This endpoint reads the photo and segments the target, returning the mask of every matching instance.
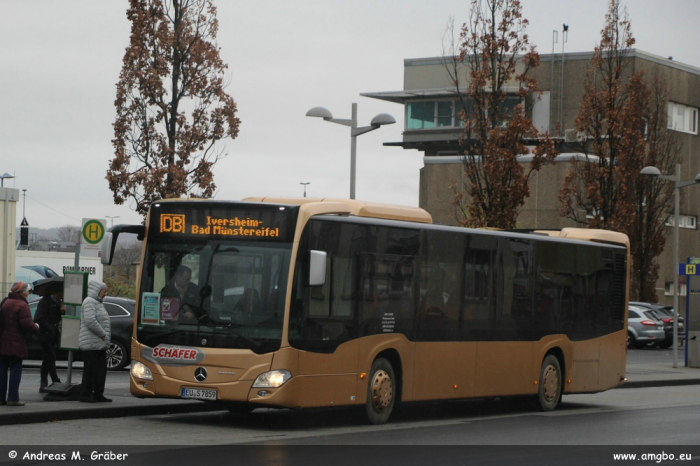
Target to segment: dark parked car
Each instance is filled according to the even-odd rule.
[[[119,370],[130,364],[130,347],[133,328],[133,318],[135,301],[127,298],[111,297],[106,297],[104,300],[105,307],[110,316],[111,324],[111,343],[107,353],[107,366],[109,370]],[[34,340],[30,340],[29,345],[29,359],[37,359],[41,360],[43,358],[42,351],[40,344]],[[33,317],[35,315],[39,300],[33,300],[28,303]],[[68,352],[64,350],[57,350],[57,359],[66,361]],[[74,351],[74,359],[81,360],[81,351]]]
[[[653,310],[655,318],[664,322],[664,327],[665,337],[664,341],[656,344],[658,346],[662,348],[668,348],[672,346],[673,342],[673,316],[674,314],[672,306],[666,306],[659,304],[654,304],[642,302],[630,302],[629,305]],[[685,339],[685,333],[684,318],[679,315],[678,318],[678,332],[679,346],[682,345]]]

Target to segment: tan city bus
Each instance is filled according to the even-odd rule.
[[[136,397],[196,399],[220,403],[232,411],[245,412],[258,407],[306,408],[364,405],[371,423],[386,423],[397,403],[420,401],[528,395],[541,410],[551,410],[561,403],[562,394],[598,392],[619,386],[625,381],[629,247],[626,235],[601,230],[569,229],[553,232],[515,232],[435,226],[425,210],[349,200],[300,198],[250,198],[240,202],[201,200],[170,200],[153,203],[144,226],[115,226],[104,242],[102,260],[109,264],[119,232],[138,233],[144,243],[131,352],[130,392]]]

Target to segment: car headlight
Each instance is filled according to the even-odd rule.
[[[290,372],[286,370],[275,370],[273,371],[265,372],[257,377],[253,385],[253,388],[277,388],[281,386],[289,380],[292,376]]]
[[[153,380],[152,372],[147,366],[139,362],[132,361],[130,372],[133,377],[145,380]]]

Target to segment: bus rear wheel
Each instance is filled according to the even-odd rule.
[[[558,406],[561,400],[562,375],[559,362],[556,356],[550,354],[545,357],[542,364],[539,381],[539,387],[538,396],[539,406],[542,411],[552,411]]]
[[[370,423],[377,425],[387,422],[392,412],[395,403],[396,391],[396,386],[394,372],[390,363],[385,358],[378,358],[373,363],[370,373],[366,404],[366,410]]]

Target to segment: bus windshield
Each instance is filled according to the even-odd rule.
[[[183,345],[200,347],[249,349],[257,353],[266,353],[280,349],[284,308],[292,245],[286,232],[293,217],[290,212],[243,211],[198,204],[196,209],[173,209],[182,206],[163,203],[160,208],[163,213],[152,214],[141,279],[137,325],[137,341],[149,347],[164,345]],[[169,219],[178,217],[174,227]],[[268,231],[273,231],[275,236],[267,238]],[[229,225],[215,229],[210,225]]]

